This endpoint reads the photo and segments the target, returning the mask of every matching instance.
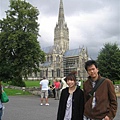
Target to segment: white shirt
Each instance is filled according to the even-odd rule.
[[[50,88],[48,87],[49,81],[46,79],[44,79],[40,81],[40,85],[42,86],[41,90],[48,90]]]
[[[92,103],[92,108],[94,108],[96,104],[95,91],[94,93]],[[83,120],[93,120],[95,119],[86,118],[88,117],[84,116]],[[96,82],[92,82],[93,89],[95,86]],[[104,120],[103,118],[102,120]]]
[[[66,110],[64,120],[71,120],[72,114],[72,98],[73,94],[70,94],[68,98],[66,106]]]

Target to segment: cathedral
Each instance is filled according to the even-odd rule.
[[[39,77],[40,80],[43,76],[45,76],[50,80],[52,80],[54,77],[60,79],[65,76],[69,74],[72,71],[77,71],[77,79],[82,80],[86,79],[87,75],[87,74],[84,68],[84,62],[88,60],[88,56],[87,49],[83,47],[79,48],[71,49],[69,49],[69,29],[66,22],[65,21],[64,10],[63,6],[63,2],[64,1],[60,0],[59,10],[58,17],[58,21],[54,29],[54,45],[52,46],[47,47],[42,49],[45,53],[46,60],[44,63],[40,64],[40,73],[39,73],[34,77]]]

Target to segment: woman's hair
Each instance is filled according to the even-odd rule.
[[[59,80],[57,79],[54,80],[57,82],[59,82]]]
[[[77,81],[76,78],[76,76],[77,72],[75,71],[73,71],[67,75],[64,80],[67,82],[67,80],[72,80]]]

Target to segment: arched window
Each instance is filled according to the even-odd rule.
[[[82,77],[80,75],[80,70],[78,70],[78,77]]]
[[[50,61],[53,62],[53,58],[51,54],[50,59]]]
[[[52,70],[52,77],[54,77],[54,70]]]
[[[47,62],[49,62],[49,56],[47,56]]]
[[[46,71],[46,77],[48,77],[48,68]]]
[[[60,57],[58,55],[56,58],[56,62],[60,62]]]
[[[57,77],[60,77],[60,69],[57,69]]]

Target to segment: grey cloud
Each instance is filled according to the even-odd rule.
[[[3,19],[5,16],[5,11],[9,10],[8,9],[9,4],[9,0],[5,0],[4,2],[4,0],[0,0],[0,19]]]
[[[85,21],[86,21],[84,18],[83,23],[79,23],[82,21],[78,21],[77,25],[74,21],[72,23],[68,24],[68,27],[70,31],[70,49],[72,49],[84,46],[88,48],[88,52],[91,57],[95,59],[96,59],[97,56],[100,50],[106,42],[116,42],[120,47],[120,0],[63,0],[64,10],[66,22],[68,23],[68,18],[72,16],[74,19],[74,15],[81,17],[80,15],[87,15],[92,16],[95,12],[99,11],[103,11],[101,13],[103,18],[100,17],[97,19],[93,17],[93,19],[90,23],[88,18],[87,25]],[[26,0],[29,2],[34,6],[38,8],[40,12],[40,16],[43,16],[47,18],[50,16],[50,17],[55,16],[57,19],[58,15],[59,5],[60,0]],[[45,47],[53,45],[53,38],[49,36],[46,35],[47,32],[43,31],[42,33],[43,33],[39,39],[41,47]],[[0,19],[4,17],[5,13],[3,12],[8,9],[9,1],[10,0],[0,0]],[[50,21],[55,23],[52,31],[49,31],[49,35],[50,34],[54,32],[54,28],[57,21]],[[77,33],[71,32],[71,30],[74,26],[77,30]],[[40,27],[40,30],[42,30],[42,24]],[[107,12],[104,10],[108,10]],[[46,31],[48,30],[50,29],[46,29]],[[106,12],[106,14],[103,13]],[[79,18],[80,20],[82,19],[80,18]],[[82,37],[80,35],[81,33]],[[43,26],[46,27],[48,26]],[[92,21],[92,25],[91,23]]]

